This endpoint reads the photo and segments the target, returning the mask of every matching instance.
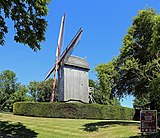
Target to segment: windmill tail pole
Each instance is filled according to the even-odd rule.
[[[56,83],[56,74],[57,70],[55,68],[54,73],[54,78],[53,82],[52,93],[51,102],[54,103],[54,96]]]
[[[52,91],[52,95],[51,102],[54,103],[54,95],[56,83],[56,76],[58,64],[58,56],[56,53],[56,60],[54,74],[53,84]],[[58,53],[58,47],[57,49],[57,53]]]

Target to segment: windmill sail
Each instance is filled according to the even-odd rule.
[[[66,17],[65,13],[64,16],[62,18],[60,30],[59,34],[58,43],[57,49],[56,52],[56,61],[54,66],[53,66],[47,74],[45,78],[45,82],[46,81],[56,68],[56,66],[59,64],[57,63],[56,62],[58,62],[59,56],[60,58],[61,47],[63,39],[64,30],[65,20],[65,15]]]
[[[61,56],[59,62],[59,64],[64,65],[62,64],[66,63],[69,57],[72,53],[74,49],[75,49],[79,42],[83,31],[81,27],[75,36],[64,51]]]
[[[75,36],[64,51],[60,57],[58,64],[62,65],[63,64],[67,61],[69,57],[72,53],[75,48],[78,44],[78,42],[79,42],[83,31],[81,27]],[[45,80],[47,80],[51,74],[52,74],[55,69],[55,64],[50,70],[47,75],[46,74]]]
[[[59,59],[60,55],[61,49],[63,39],[64,29],[65,17],[65,13],[64,16],[62,18],[61,27],[59,35],[58,44],[58,45],[57,49],[58,47],[57,52],[58,52],[56,56],[58,56]]]
[[[44,81],[46,81],[53,72],[55,69],[55,64],[49,71],[46,76]]]

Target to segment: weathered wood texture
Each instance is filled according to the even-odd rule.
[[[68,60],[64,65],[59,68],[58,73],[58,101],[63,101],[76,100],[80,100],[83,102],[89,103],[88,102],[88,82],[88,76],[89,66],[86,60],[82,58],[73,56],[70,56]]]

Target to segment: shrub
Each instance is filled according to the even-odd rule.
[[[47,117],[62,118],[66,118],[85,119],[111,119],[132,120],[134,115],[134,110],[130,108],[127,108],[119,106],[112,106],[95,104],[91,104],[75,103],[54,103],[30,102],[18,102],[14,104],[13,109],[13,113],[16,115],[36,116],[39,117]]]

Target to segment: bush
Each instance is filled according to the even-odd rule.
[[[45,117],[62,118],[66,118],[85,119],[110,119],[114,120],[115,119],[128,120],[132,120],[134,115],[134,110],[130,108],[127,108],[119,106],[112,106],[95,104],[91,104],[75,103],[54,103],[30,102],[18,102],[14,104],[13,109],[13,113],[16,115],[23,115],[30,116]]]

